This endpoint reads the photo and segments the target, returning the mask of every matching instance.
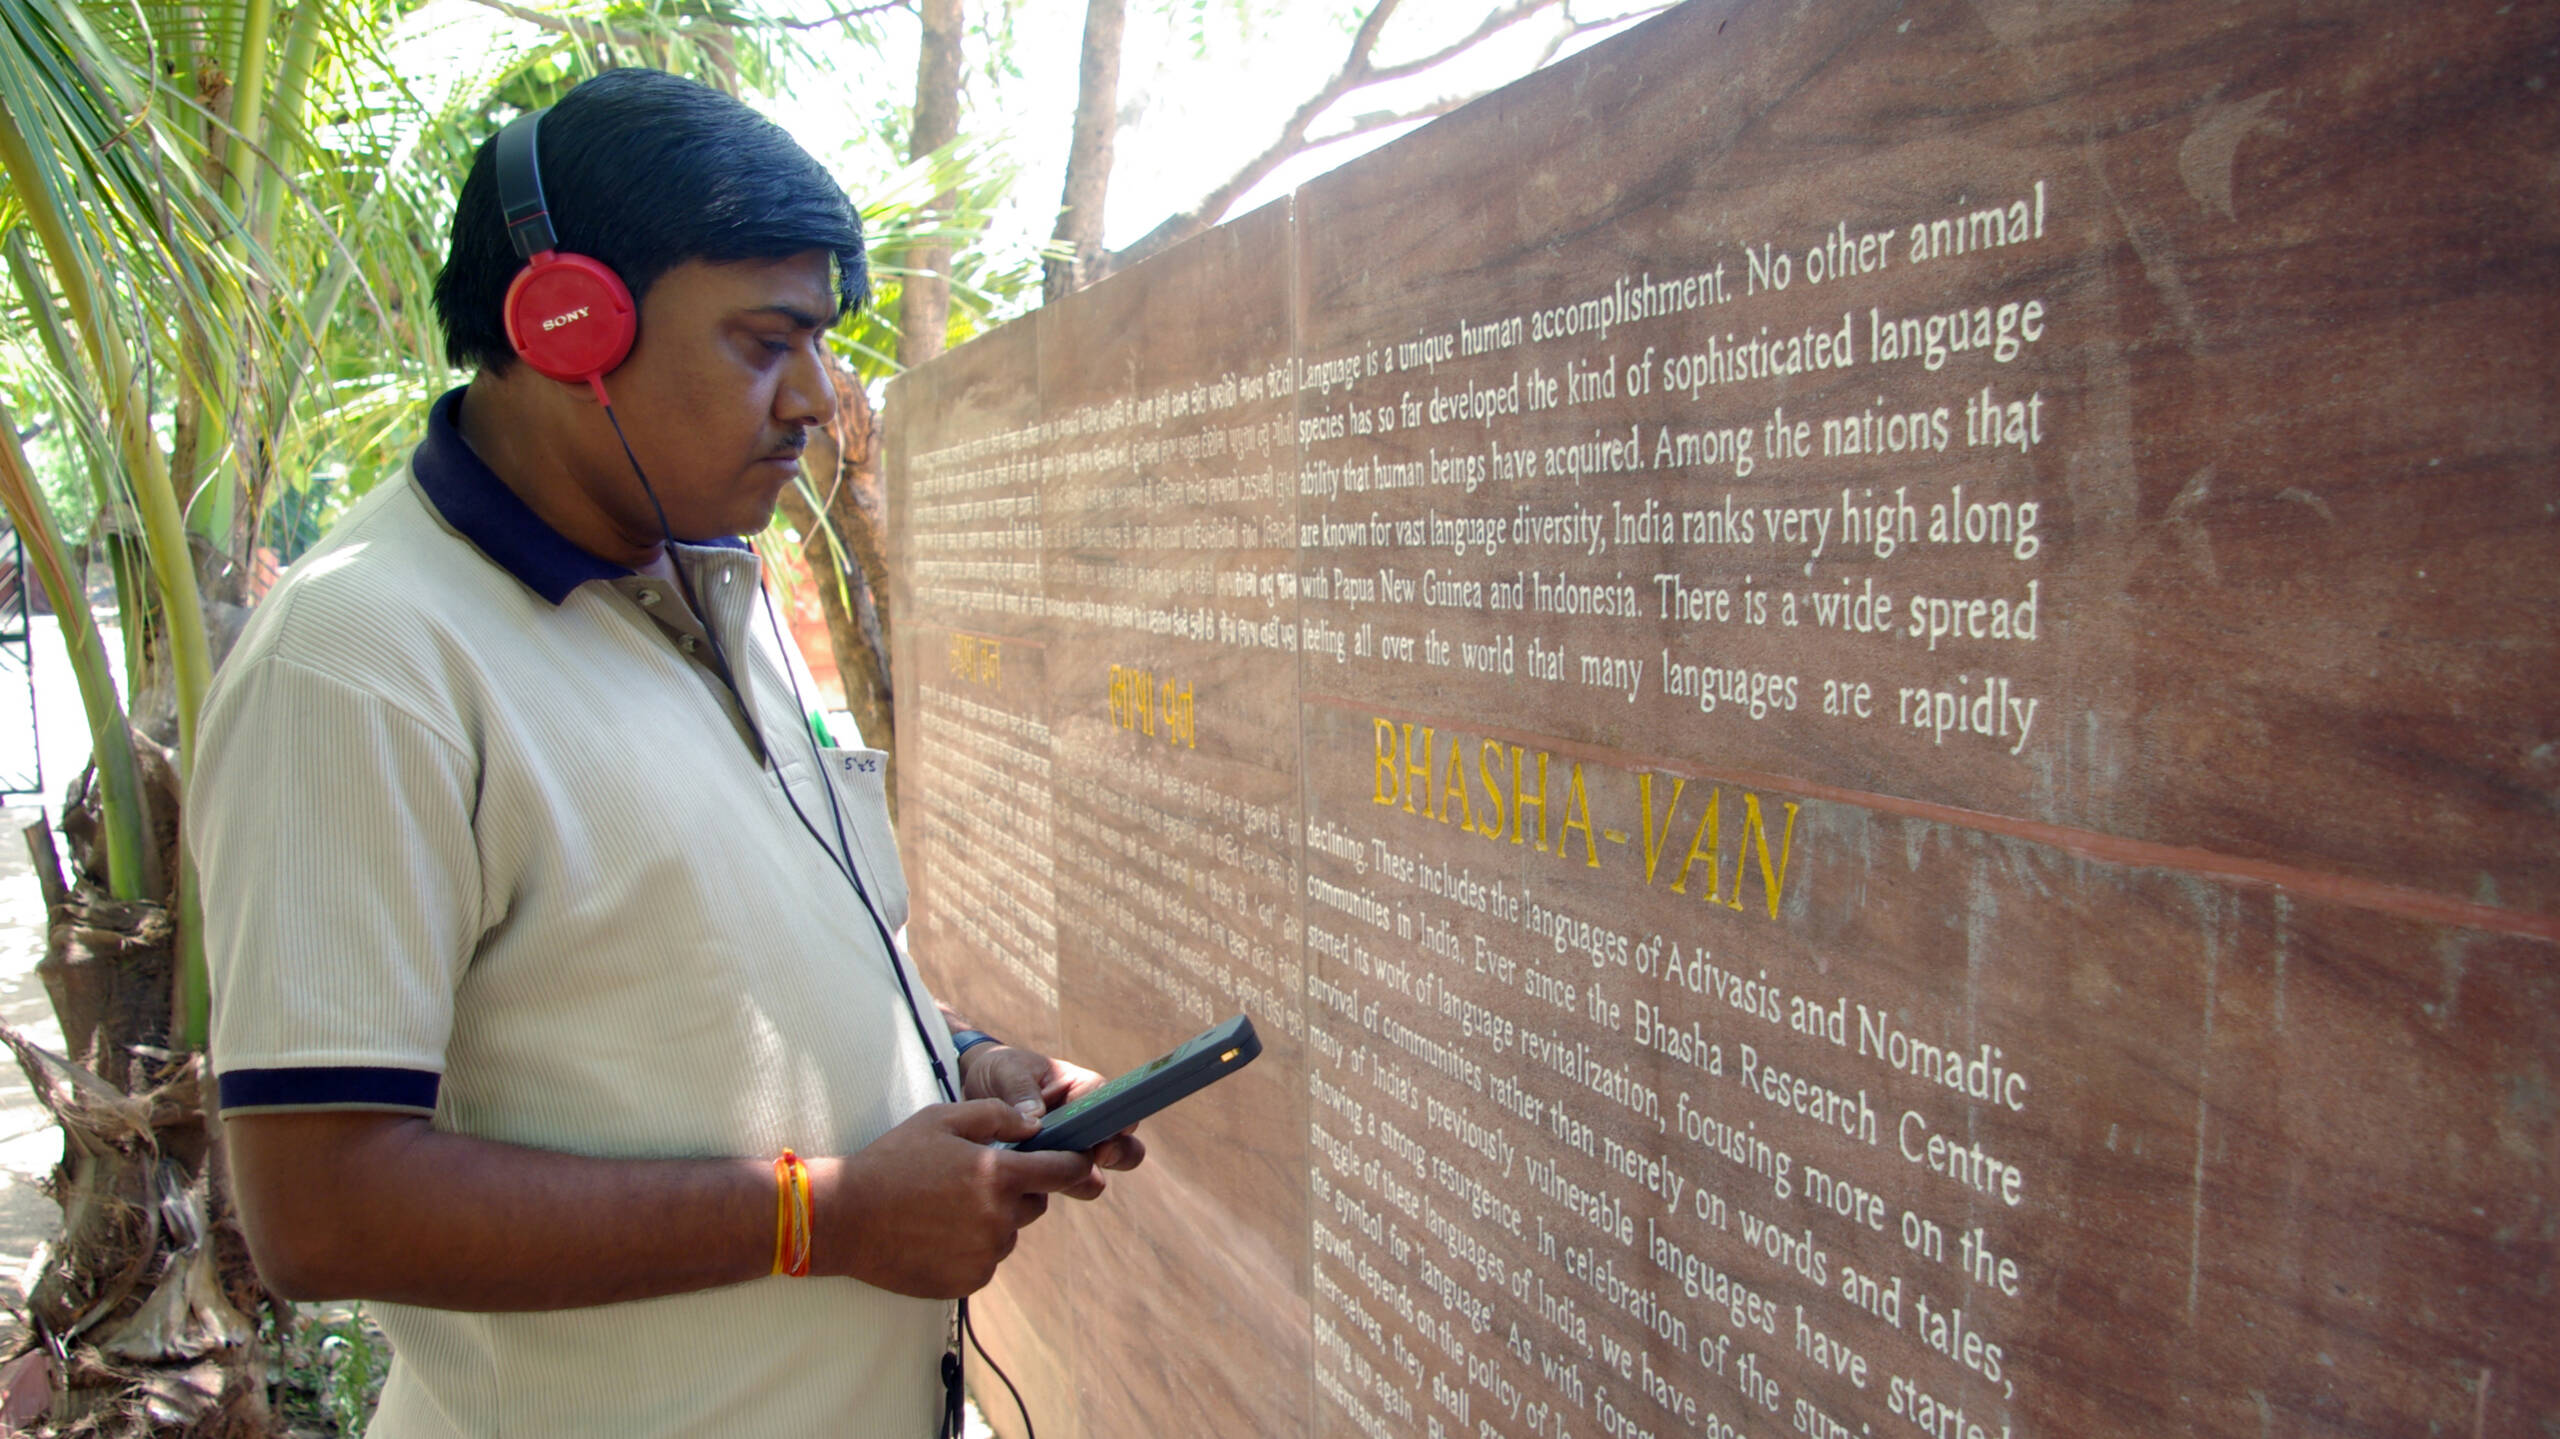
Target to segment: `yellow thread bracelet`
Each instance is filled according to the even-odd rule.
[[[784,1149],[773,1165],[777,1186],[777,1212],[775,1256],[772,1274],[805,1277],[809,1274],[812,1254],[810,1184],[806,1165],[791,1149]]]

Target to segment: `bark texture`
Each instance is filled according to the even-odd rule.
[[[886,506],[881,474],[878,417],[858,379],[846,370],[834,376],[839,398],[837,417],[824,433],[812,435],[803,466],[824,513],[794,486],[783,491],[782,509],[802,538],[803,555],[816,584],[848,706],[867,745],[889,754],[886,789],[893,824],[897,813],[894,693],[891,675],[891,618],[886,552]]]
[[[1106,200],[1116,141],[1119,79],[1127,0],[1089,0],[1079,73],[1079,89],[1059,217],[1054,238],[1067,253],[1048,259],[1044,266],[1044,301],[1053,302],[1106,275],[1108,256],[1102,245]]]
[[[207,1439],[246,1439],[273,1433],[259,1330],[262,1316],[290,1323],[290,1311],[258,1280],[220,1172],[220,1129],[207,1116],[205,1059],[171,1045],[177,937],[166,895],[122,902],[109,895],[93,785],[83,776],[66,811],[63,832],[72,865],[64,877],[42,825],[29,831],[49,909],[47,953],[37,967],[65,1036],[65,1053],[52,1053],[2,1025],[0,1038],[64,1133],[64,1154],[45,1186],[64,1211],[61,1235],[43,1254],[28,1296],[29,1347],[0,1372],[0,1414],[41,1414],[41,1432]],[[178,782],[169,752],[137,731],[136,748],[151,814],[156,875],[176,874]]]
[[[961,0],[923,0],[920,12],[922,24],[910,159],[921,159],[951,142],[958,132],[963,16]],[[899,365],[910,368],[943,353],[948,329],[950,244],[939,240],[917,247],[899,293]],[[957,196],[945,191],[930,201],[929,213],[945,223],[956,208]]]

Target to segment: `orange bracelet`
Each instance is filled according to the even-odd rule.
[[[807,1166],[792,1150],[785,1148],[773,1164],[777,1185],[777,1227],[773,1274],[806,1277],[810,1272],[812,1254],[810,1188]]]

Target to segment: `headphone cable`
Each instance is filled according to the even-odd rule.
[[[839,802],[813,732],[807,734],[814,770],[829,807],[838,845],[831,848],[800,806],[787,780],[778,785],[797,820],[855,892],[879,935],[915,1031],[942,1094],[950,1102],[959,1102],[960,1094],[927,1035],[894,938],[853,865]],[[662,504],[630,446],[608,396],[602,407],[658,521],[668,566],[692,615],[702,624],[721,678],[758,744],[772,758],[750,703],[746,700],[711,619],[674,552],[674,536]],[[1024,1424],[1025,1439],[1036,1439],[1036,1429],[1018,1388],[986,1350],[971,1321],[967,1297],[957,1300],[956,1330],[1006,1388]],[[805,704],[787,652],[772,595],[759,587],[782,669],[797,709]],[[958,1365],[945,1370],[947,1439],[960,1439],[957,1402],[961,1392]],[[600,398],[605,395],[599,380],[592,383]]]
[[[779,786],[796,819],[855,892],[880,937],[916,1033],[943,1097],[952,1103],[960,1100],[958,1090],[929,1038],[891,931],[851,862],[848,844],[843,852],[829,845],[800,806],[787,780]],[[674,538],[662,504],[630,447],[611,404],[604,411],[659,523],[667,559],[686,604],[703,627],[723,684],[733,697],[748,728],[770,760],[773,756],[710,617],[673,552]],[[835,819],[840,842],[844,831],[831,777],[827,776],[812,733],[808,735],[813,764]],[[795,705],[801,701],[786,658],[782,666],[793,690]],[[779,778],[779,759],[773,760]],[[770,612],[770,596],[764,596]]]

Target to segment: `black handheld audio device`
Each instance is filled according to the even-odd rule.
[[[1060,1150],[1081,1151],[1096,1147],[1136,1123],[1249,1064],[1262,1050],[1249,1016],[1240,1013],[1147,1064],[1120,1075],[1046,1117],[1038,1134],[1009,1146],[1022,1151]]]

